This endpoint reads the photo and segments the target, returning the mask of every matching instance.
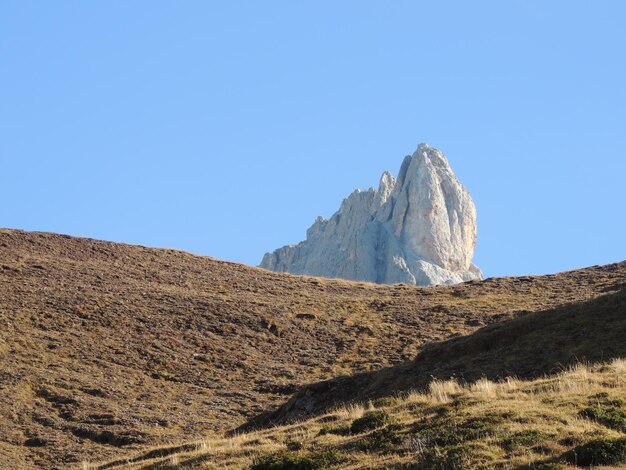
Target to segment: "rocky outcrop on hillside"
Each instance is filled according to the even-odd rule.
[[[356,190],[342,202],[340,209],[328,220],[319,217],[307,232],[307,239],[299,244],[286,246],[264,256],[260,266],[273,271],[382,283],[405,283],[419,285],[453,284],[482,278],[482,273],[472,262],[477,235],[475,206],[468,192],[455,176],[444,154],[430,145],[420,144],[413,155],[405,157],[396,180],[389,172],[383,172],[378,189]]]

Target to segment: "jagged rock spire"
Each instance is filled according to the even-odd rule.
[[[265,255],[260,266],[274,271],[384,283],[407,283],[421,285],[452,284],[483,277],[481,271],[471,263],[473,257],[477,234],[475,206],[468,192],[456,178],[444,154],[427,144],[420,144],[414,154],[405,158],[396,179],[388,172],[383,173],[377,190],[355,191],[343,201],[338,211],[328,220],[319,217],[307,232],[307,239],[297,245],[289,245]]]

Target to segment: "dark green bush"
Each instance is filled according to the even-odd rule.
[[[462,421],[452,418],[445,417],[418,423],[415,425],[413,430],[418,437],[433,440],[436,445],[441,446],[459,445],[465,442],[482,439],[485,437],[497,434],[498,425],[503,422],[503,418],[499,415],[493,415],[489,414],[481,417],[475,417]]]
[[[444,449],[436,447],[429,449],[423,453],[419,462],[413,468],[416,470],[463,470],[472,468],[471,451],[465,447],[461,446],[457,446],[449,449]]]
[[[400,435],[401,427],[393,424],[380,429],[375,430],[355,443],[355,447],[360,451],[371,452],[389,453],[394,452],[400,452],[404,450],[403,442],[405,437],[401,434]]]
[[[374,399],[372,403],[373,403],[374,407],[378,408],[385,407],[389,407],[393,405],[395,401],[396,400],[392,397],[379,397],[381,398]]]
[[[542,441],[549,439],[551,435],[535,430],[527,430],[515,433],[502,441],[502,447],[509,451],[519,447],[529,447],[537,444]]]
[[[626,402],[624,400],[616,398],[611,398],[607,392],[602,392],[591,396],[590,399],[594,402],[591,404],[603,405],[617,407],[622,407],[626,406]]]
[[[252,463],[251,470],[316,470],[329,468],[341,462],[342,460],[339,454],[334,450],[329,450],[318,452],[303,452],[283,451],[259,457]]]
[[[590,419],[592,419],[605,426],[619,431],[626,432],[626,411],[622,409],[614,407],[593,406],[586,408],[580,412],[580,416]]]
[[[483,446],[474,446],[467,444],[444,448],[436,447],[430,448],[423,452],[418,462],[409,468],[412,470],[481,470],[493,469],[495,460],[493,453],[494,449]]]
[[[352,434],[359,434],[375,429],[379,428],[385,425],[390,422],[390,417],[386,412],[382,411],[375,411],[365,414],[364,416],[353,421],[351,425],[350,430]]]
[[[532,462],[526,467],[530,470],[567,470],[569,467],[557,462]]]
[[[303,449],[305,444],[301,441],[293,439],[290,439],[286,441],[286,443],[287,449],[291,451],[298,451]]]
[[[568,462],[581,466],[608,465],[617,465],[626,463],[626,437],[619,439],[596,439],[575,447],[573,451],[567,453],[566,458]]]
[[[350,426],[338,426],[336,427],[325,427],[321,429],[318,433],[319,436],[330,434],[343,436],[347,436],[351,434],[351,430]]]

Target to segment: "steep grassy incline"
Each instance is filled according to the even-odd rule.
[[[474,381],[484,378],[491,380],[503,380],[511,377],[531,379],[558,372],[575,363],[592,363],[626,357],[626,285],[618,286],[604,295],[592,300],[570,304],[541,312],[521,315],[517,318],[486,327],[470,335],[427,345],[420,352],[415,360],[378,370],[314,384],[305,387],[279,409],[256,418],[242,428],[279,423],[286,423],[323,412],[334,407],[425,389],[433,379],[447,380]]]
[[[393,398],[389,397],[357,406],[343,407],[304,422],[261,430],[229,437],[208,437],[184,445],[156,448],[147,452],[128,455],[127,459],[85,466],[91,470],[221,469],[282,470],[527,470],[626,469],[626,361],[617,359],[607,363],[592,366],[576,365],[558,374],[530,381],[510,379],[498,382],[481,379],[472,383],[460,384],[454,380],[432,382],[423,393],[412,392]]]
[[[213,430],[228,430],[285,401],[300,386],[342,375],[371,371],[412,360],[425,343],[445,340],[518,315],[596,299],[626,282],[626,264],[592,268],[550,276],[497,279],[451,287],[429,288],[378,285],[284,275],[167,249],[156,249],[49,234],[0,229],[0,463],[0,468],[64,468],[82,461],[107,459],[159,443],[178,441]]]

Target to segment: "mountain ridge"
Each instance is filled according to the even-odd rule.
[[[260,266],[273,271],[392,284],[400,282],[417,285],[447,285],[482,278],[482,273],[472,262],[477,236],[476,209],[467,189],[459,182],[442,152],[426,144],[420,144],[414,154],[404,158],[396,180],[387,170],[381,175],[378,189],[356,190],[343,200],[338,211],[327,220],[319,216],[307,231],[307,239],[295,245],[288,245],[265,255]]]

